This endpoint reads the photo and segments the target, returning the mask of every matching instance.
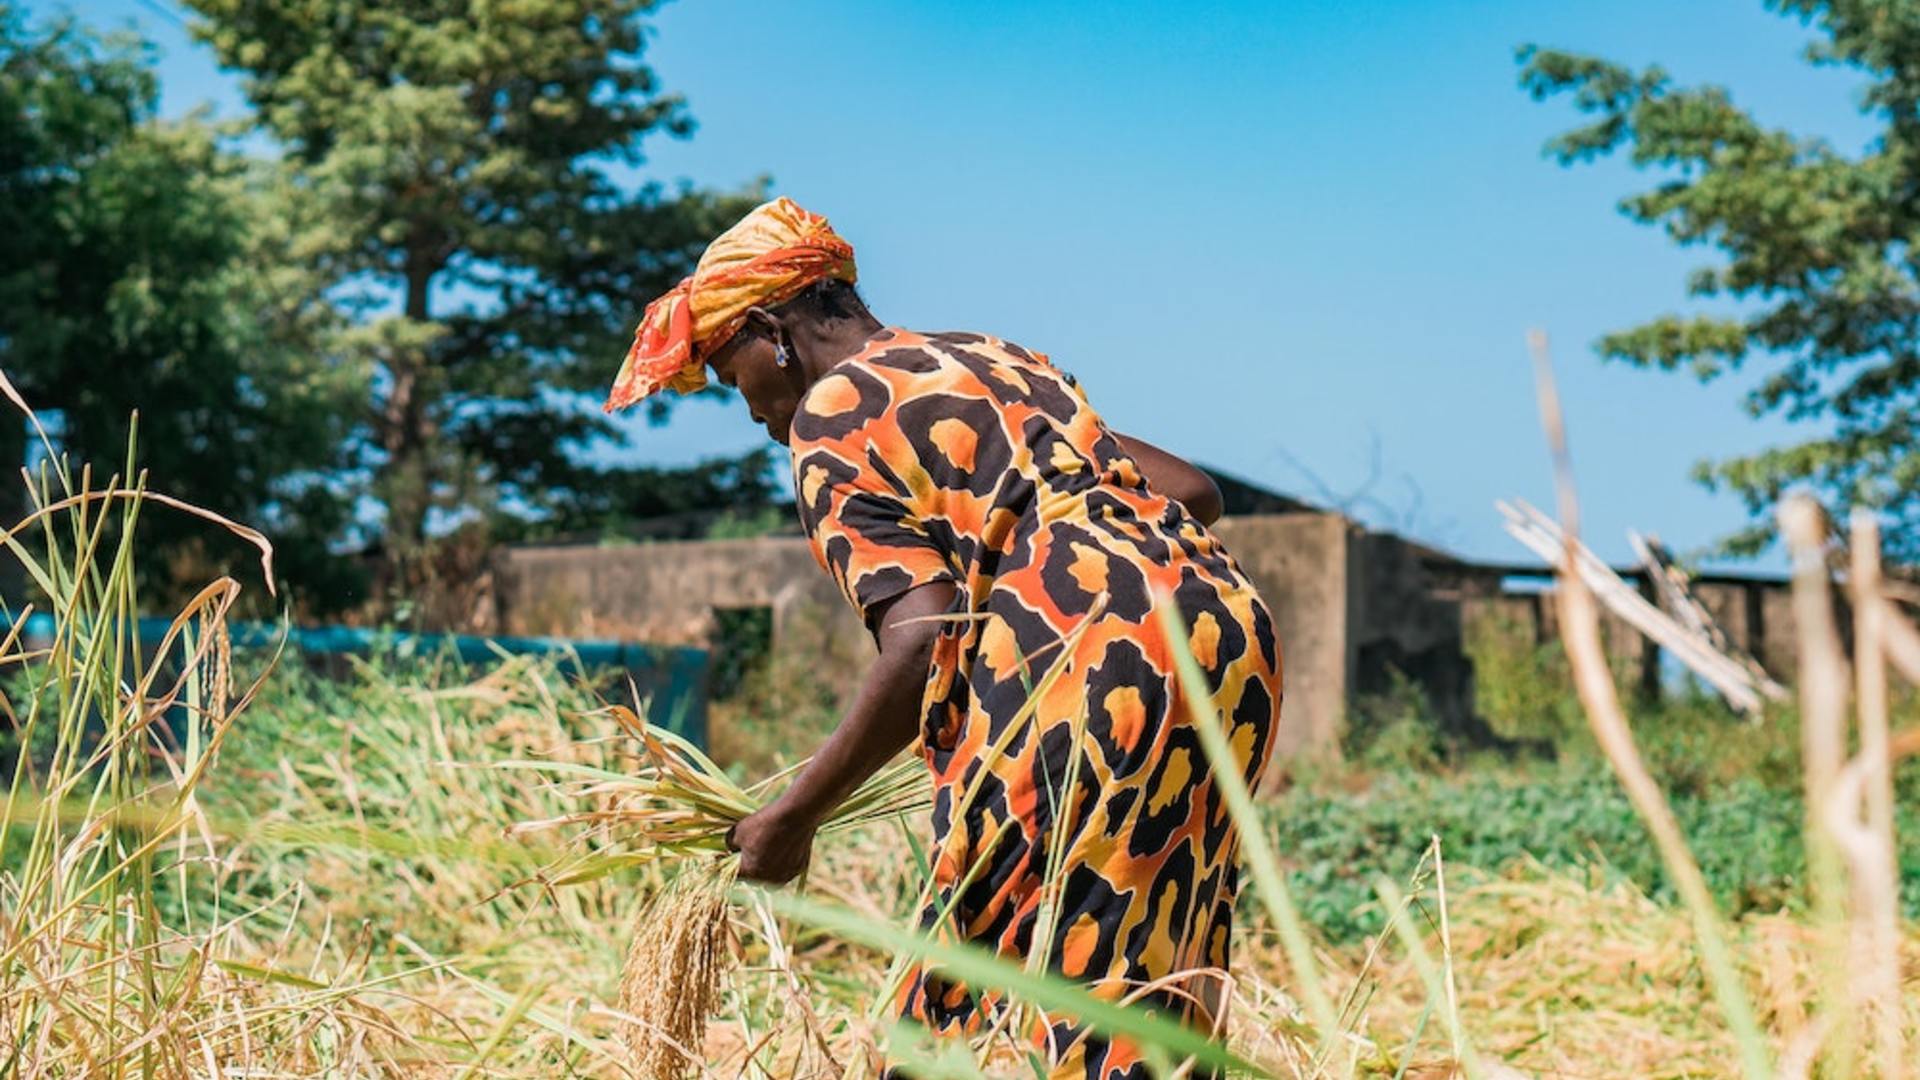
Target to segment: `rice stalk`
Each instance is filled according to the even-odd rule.
[[[620,1005],[625,1018],[623,1034],[633,1072],[650,1080],[677,1080],[703,1061],[707,1024],[720,999],[723,980],[734,964],[730,936],[730,896],[738,861],[719,858],[688,869],[637,915],[620,985]]]
[[[638,768],[629,773],[569,762],[509,761],[497,767],[549,774],[588,808],[558,817],[518,823],[508,830],[516,836],[566,826],[584,827],[574,838],[578,845],[599,845],[544,869],[538,880],[556,886],[594,880],[621,869],[658,865],[675,873],[670,883],[636,914],[619,990],[624,1035],[632,1071],[651,1080],[677,1080],[702,1059],[708,1022],[722,998],[723,981],[733,965],[730,900],[739,862],[726,841],[732,826],[765,805],[774,786],[792,774],[799,765],[743,788],[695,745],[671,731],[650,725],[630,708],[615,705],[603,710],[643,749]],[[828,836],[930,807],[929,779],[921,762],[905,759],[871,776],[821,824],[819,832]]]
[[[619,870],[664,863],[670,865],[697,856],[731,857],[726,838],[731,827],[769,802],[773,786],[793,772],[792,768],[744,788],[689,741],[667,729],[650,725],[632,710],[618,705],[604,709],[642,749],[635,768],[625,771],[573,762],[516,759],[495,763],[494,768],[548,775],[560,786],[561,794],[585,808],[556,817],[518,822],[507,829],[509,836],[522,836],[558,828],[581,827],[570,839],[584,851],[546,867],[538,880],[549,885],[575,884]],[[883,768],[856,789],[819,827],[819,835],[828,836],[925,810],[931,805],[930,784],[923,764],[910,758]]]
[[[1701,959],[1723,1016],[1741,1046],[1743,1071],[1750,1080],[1763,1080],[1773,1074],[1770,1054],[1745,986],[1734,963],[1716,903],[1662,788],[1647,770],[1615,688],[1600,637],[1597,603],[1582,577],[1572,569],[1572,541],[1578,537],[1579,509],[1558,394],[1544,333],[1536,331],[1528,335],[1535,361],[1540,412],[1552,459],[1562,527],[1570,545],[1556,575],[1561,634],[1577,692],[1594,735],[1634,809],[1646,826],[1691,916]]]
[[[304,974],[287,971],[247,947],[252,927],[288,894],[231,916],[222,907],[223,886],[234,865],[220,843],[227,834],[202,808],[201,793],[213,765],[265,679],[237,680],[226,623],[242,586],[228,577],[211,582],[178,611],[155,640],[138,633],[143,606],[133,568],[144,512],[156,505],[208,520],[257,549],[270,594],[272,547],[254,530],[150,490],[134,459],[137,434],[130,435],[125,470],[100,481],[90,466],[71,467],[46,438],[36,417],[1,373],[0,394],[27,414],[46,454],[38,472],[24,474],[30,512],[0,532],[0,543],[39,594],[0,639],[0,667],[11,674],[0,701],[16,750],[0,819],[0,1075],[50,1077],[391,1073],[398,1062],[422,1057],[421,1044],[365,996],[413,973],[366,976],[367,948],[351,950],[325,971],[317,954]],[[26,643],[24,617],[39,609],[52,619],[46,642]]]

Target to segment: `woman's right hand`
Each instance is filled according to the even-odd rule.
[[[728,848],[740,854],[739,878],[770,885],[782,885],[800,876],[808,866],[817,825],[810,819],[791,812],[780,798],[736,823],[726,834]]]
[[[845,717],[777,799],[735,824],[727,835],[727,846],[740,854],[739,877],[767,884],[784,884],[804,873],[817,827],[863,783],[920,734],[921,704],[928,681],[933,647],[941,632],[940,616],[952,609],[958,594],[953,582],[942,579],[912,589],[876,606],[870,615],[878,628],[879,658],[871,667]]]

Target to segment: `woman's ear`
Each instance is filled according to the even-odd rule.
[[[781,343],[783,336],[783,330],[778,319],[765,308],[760,306],[749,307],[745,314],[745,327],[754,330],[776,344]]]
[[[791,336],[779,319],[763,307],[755,306],[747,310],[745,326],[762,335],[773,344],[776,350],[776,362],[783,371],[798,392],[803,392],[807,384],[807,379]]]

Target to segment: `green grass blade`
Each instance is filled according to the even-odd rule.
[[[1201,1065],[1264,1078],[1272,1074],[1236,1056],[1198,1030],[1134,1006],[1126,1006],[1095,997],[1077,983],[1049,973],[1030,973],[1017,964],[979,947],[932,940],[850,910],[824,904],[786,892],[765,891],[767,905],[789,919],[835,933],[846,939],[882,951],[908,954],[937,965],[974,988],[1002,990],[1051,1014],[1067,1016],[1104,1035],[1125,1037],[1145,1048],[1175,1058],[1191,1058]]]
[[[1163,596],[1158,606],[1192,719],[1217,785],[1241,834],[1242,850],[1250,868],[1259,897],[1279,928],[1288,960],[1298,980],[1307,1009],[1323,1042],[1335,1037],[1339,1021],[1321,980],[1306,928],[1287,886],[1276,854],[1266,838],[1258,810],[1216,713],[1210,706],[1212,695],[1205,676],[1188,647],[1188,630],[1175,602]]]

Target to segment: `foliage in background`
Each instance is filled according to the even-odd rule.
[[[1492,872],[1534,863],[1559,872],[1592,873],[1600,885],[1622,880],[1665,904],[1676,902],[1670,881],[1617,783],[1597,760],[1585,757],[1558,768],[1536,766],[1515,772],[1509,763],[1478,759],[1450,775],[1381,774],[1356,792],[1330,785],[1293,791],[1276,805],[1272,817],[1280,849],[1290,861],[1292,883],[1309,920],[1335,940],[1352,940],[1380,930],[1383,918],[1373,894],[1370,868],[1405,863],[1437,834],[1451,861]],[[1723,910],[1733,915],[1804,910],[1803,803],[1794,789],[1740,778],[1715,785],[1709,792],[1673,794],[1675,810]],[[1920,842],[1908,839],[1902,847],[1902,897],[1906,918],[1920,918]],[[1907,838],[1920,829],[1920,814],[1909,802],[1900,824]]]
[[[1516,623],[1471,627],[1466,635],[1466,652],[1474,668],[1475,706],[1498,736],[1515,740],[1544,740],[1556,745],[1586,730],[1564,654],[1559,644],[1532,641],[1532,627]]]
[[[709,718],[713,755],[738,780],[767,774],[792,763],[822,744],[841,719],[845,688],[828,682],[816,671],[771,649],[773,634],[772,609],[762,607],[717,612],[717,624],[711,640],[713,661]]]
[[[772,457],[763,451],[682,468],[587,465],[624,441],[596,407],[643,302],[687,270],[703,244],[757,198],[642,182],[642,144],[649,135],[687,136],[692,121],[644,64],[646,0],[558,0],[530,5],[203,2],[192,29],[246,77],[249,117],[226,125],[158,119],[152,48],[126,33],[102,39],[71,20],[35,27],[14,0],[0,0],[0,228],[10,256],[0,271],[0,362],[78,460],[116,460],[139,408],[148,460],[179,496],[265,528],[300,613],[401,617],[396,601],[473,577],[472,552],[498,541],[642,533],[764,532],[780,493]],[[140,551],[142,576],[183,586],[244,567],[245,553],[173,522],[158,522]],[[0,423],[0,473],[28,457],[19,425]],[[240,154],[232,137],[248,134],[272,157]],[[432,619],[443,605],[410,605],[414,618]]]
[[[1567,165],[1622,151],[1636,167],[1660,170],[1658,185],[1622,200],[1622,212],[1639,223],[1660,226],[1678,245],[1714,247],[1722,258],[1693,272],[1686,284],[1690,297],[1738,301],[1730,314],[1669,314],[1600,339],[1602,355],[1643,368],[1688,371],[1704,382],[1752,367],[1765,373],[1743,402],[1748,412],[1808,423],[1820,432],[1801,442],[1697,466],[1700,481],[1739,494],[1755,518],[1751,527],[1728,541],[1731,551],[1754,552],[1772,539],[1770,511],[1786,488],[1803,481],[1817,486],[1840,521],[1856,505],[1884,510],[1893,555],[1920,557],[1920,430],[1912,423],[1920,392],[1920,196],[1920,6],[1883,0],[1769,0],[1768,7],[1817,27],[1820,37],[1805,52],[1809,63],[1846,67],[1866,81],[1860,108],[1880,125],[1875,139],[1858,153],[1845,153],[1820,140],[1769,127],[1716,86],[1678,86],[1658,66],[1637,70],[1589,56],[1531,47],[1522,50],[1521,84],[1536,100],[1563,95],[1593,120],[1550,141],[1547,152]]]
[[[126,38],[101,40],[70,21],[33,29],[17,6],[0,0],[0,229],[7,255],[0,263],[0,366],[34,404],[57,414],[58,445],[83,460],[116,461],[127,444],[131,413],[139,409],[145,459],[166,481],[166,491],[223,514],[261,522],[277,537],[282,569],[323,597],[351,593],[352,566],[329,558],[324,542],[344,525],[345,506],[327,492],[324,477],[337,462],[348,410],[365,386],[349,373],[322,360],[314,345],[329,316],[314,304],[315,282],[284,262],[284,238],[271,228],[275,182],[262,166],[225,150],[214,128],[195,119],[161,123],[149,50]],[[246,548],[183,519],[162,516],[149,523],[138,566],[148,577],[203,583],[202,564],[251,561]],[[0,422],[0,474],[26,462],[26,425],[10,411]],[[5,508],[19,513],[18,484],[4,483]]]
[[[1666,905],[1677,902],[1665,868],[1580,716],[1559,643],[1536,644],[1501,628],[1483,628],[1469,638],[1478,700],[1491,727],[1503,737],[1548,747],[1547,755],[1446,744],[1417,689],[1359,702],[1345,749],[1347,764],[1307,778],[1275,804],[1272,822],[1308,918],[1332,938],[1347,941],[1381,930],[1382,920],[1368,868],[1413,858],[1437,834],[1450,860],[1496,874],[1525,864],[1592,877],[1599,888],[1622,882]],[[1775,709],[1758,722],[1742,718],[1705,690],[1683,685],[1635,708],[1635,735],[1647,764],[1667,794],[1723,911],[1736,915],[1805,910],[1804,806],[1798,720],[1792,709]],[[1907,918],[1920,919],[1920,766],[1910,764],[1897,772],[1902,902]],[[1899,709],[1909,719],[1920,713],[1920,701],[1904,699]]]
[[[792,521],[794,515],[779,478],[781,471],[770,448],[758,448],[735,458],[715,458],[684,467],[637,466],[607,470],[596,483],[582,488],[565,503],[552,507],[548,515],[535,520],[517,519],[500,523],[494,531],[500,539],[531,539],[644,536],[652,538],[697,539],[730,530],[742,535],[759,535],[778,526],[765,520],[770,513]],[[762,529],[753,529],[754,522],[764,522]]]
[[[385,587],[406,592],[431,584],[430,543],[449,523],[504,514],[536,519],[555,513],[599,514],[595,502],[636,476],[581,463],[581,451],[620,443],[619,432],[596,409],[643,303],[686,272],[708,238],[738,218],[755,198],[636,181],[648,136],[690,134],[693,125],[680,98],[663,90],[644,58],[650,0],[547,0],[442,4],[361,0],[190,0],[196,33],[224,64],[241,71],[257,128],[276,143],[298,196],[289,255],[325,278],[347,326],[326,343],[336,362],[367,372],[373,397],[354,417],[356,450],[371,479],[364,491],[377,506]]]

